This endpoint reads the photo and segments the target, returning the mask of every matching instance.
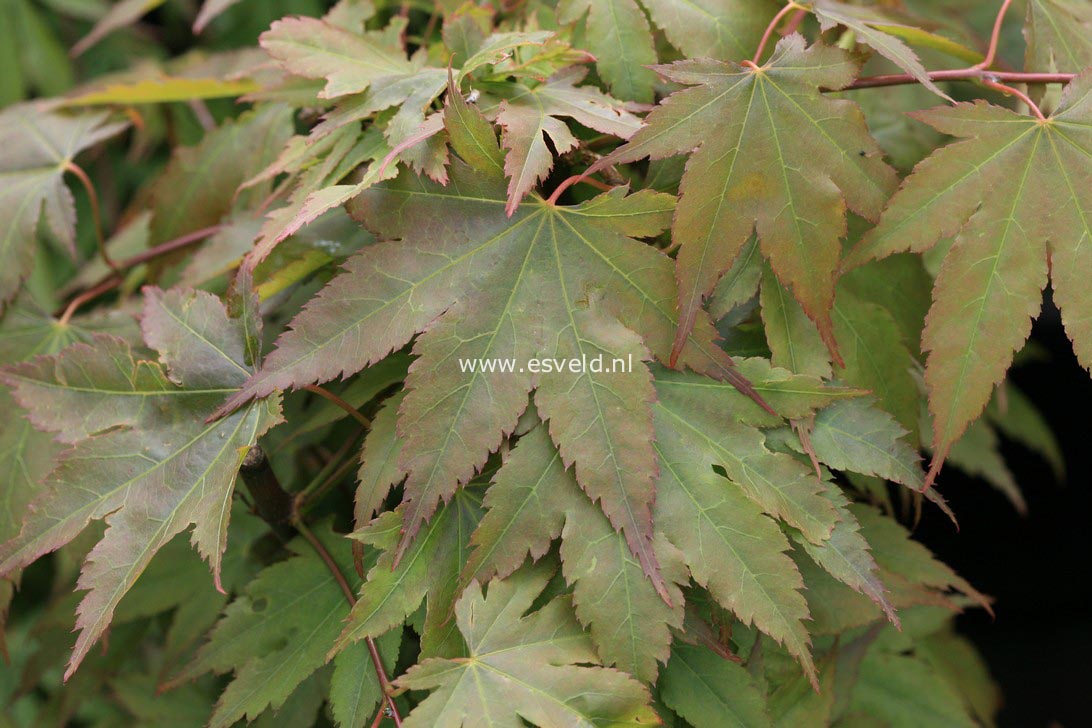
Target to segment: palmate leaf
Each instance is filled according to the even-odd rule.
[[[372,246],[348,261],[345,272],[320,293],[291,325],[262,370],[222,411],[259,395],[357,372],[423,332],[413,350],[419,357],[411,369],[398,426],[405,441],[399,467],[407,475],[405,531],[401,553],[438,504],[470,479],[516,424],[531,391],[566,464],[574,464],[578,481],[622,532],[647,573],[663,591],[652,547],[651,509],[655,471],[650,404],[653,396],[645,346],[665,360],[676,327],[670,259],[627,236],[654,235],[665,227],[674,199],[645,190],[625,198],[621,188],[575,207],[559,207],[534,197],[509,218],[502,178],[473,172],[457,161],[447,188],[407,175],[362,194],[351,210],[385,237],[401,239]],[[714,332],[708,318],[700,318],[680,363],[714,376],[733,376],[727,357],[713,344]],[[529,358],[594,359],[601,354],[609,370],[617,358],[627,363],[625,372],[525,371]],[[463,371],[459,360],[514,359],[513,372]]]
[[[575,22],[587,13],[586,35],[588,48],[596,56],[598,74],[609,84],[612,94],[622,99],[646,103],[653,101],[653,89],[655,74],[647,67],[658,61],[650,27],[643,11],[635,0],[565,0],[558,7],[558,20],[563,23]]]
[[[1002,380],[1016,350],[1027,340],[1050,270],[1055,297],[1079,361],[1086,367],[1092,366],[1092,311],[1083,274],[1091,264],[1092,220],[1092,73],[1084,72],[1067,87],[1057,111],[1046,121],[978,101],[922,112],[915,116],[941,131],[962,139],[937,151],[919,165],[892,200],[879,225],[847,256],[847,267],[906,250],[920,252],[946,237],[958,235],[940,270],[922,340],[928,354],[925,377],[934,424],[934,457],[928,480],[934,479],[954,442],[986,406],[994,386]]]
[[[33,265],[36,233],[43,212],[53,234],[75,255],[75,201],[62,179],[67,167],[76,155],[126,128],[127,123],[110,122],[108,114],[99,112],[73,116],[44,112],[32,105],[11,107],[0,114],[0,145],[6,151],[0,163],[0,300],[0,310],[14,296]]]
[[[349,606],[335,578],[313,549],[299,538],[288,546],[294,554],[286,560],[265,568],[246,586],[245,593],[232,602],[192,662],[170,684],[176,685],[210,671],[221,673],[234,671],[234,677],[220,696],[209,722],[210,727],[231,726],[244,717],[252,721],[268,707],[278,710],[299,684],[325,663],[327,653],[341,631]],[[347,578],[353,579],[348,543],[323,526],[315,532]],[[372,713],[379,699],[379,686],[371,665],[355,678],[359,686],[371,692],[370,704],[362,707],[363,712]],[[389,639],[385,645],[388,653],[392,646]],[[335,676],[341,666],[335,665]]]
[[[669,80],[695,87],[673,94],[646,118],[646,124],[629,142],[597,164],[596,168],[646,157],[659,158],[693,151],[680,185],[681,196],[674,220],[673,237],[681,246],[678,259],[680,325],[673,353],[677,355],[705,298],[729,268],[754,231],[777,277],[798,299],[832,351],[836,350],[830,315],[840,251],[839,239],[846,231],[845,208],[875,220],[894,185],[894,172],[882,161],[880,149],[867,132],[861,111],[851,102],[823,97],[819,88],[838,89],[852,82],[857,68],[848,53],[818,44],[806,49],[803,37],[794,34],[779,42],[773,56],[761,69],[710,61],[684,61],[656,68]]]
[[[515,728],[529,724],[543,728],[558,726],[604,727],[645,726],[659,722],[649,704],[648,690],[624,673],[598,666],[592,643],[577,621],[567,597],[557,597],[538,610],[526,613],[547,583],[549,573],[540,568],[520,571],[505,580],[490,582],[486,596],[477,581],[471,583],[455,606],[457,624],[469,648],[468,658],[457,660],[429,658],[413,667],[395,683],[400,687],[432,691],[402,723],[408,728],[467,728],[484,725]]]
[[[1027,20],[1024,31],[1027,42],[1025,64],[1026,70],[1031,71],[1077,73],[1092,64],[1092,6],[1085,0],[1030,0],[1027,4]]]
[[[590,86],[576,87],[586,74],[584,69],[574,67],[559,72],[542,84],[533,88],[520,85],[500,105],[496,120],[503,129],[502,142],[506,149],[505,172],[509,177],[507,213],[512,214],[522,199],[553,168],[554,152],[562,154],[574,148],[578,141],[569,128],[559,117],[568,117],[597,131],[628,140],[640,127],[640,121],[609,96]]]
[[[778,3],[773,0],[641,0],[656,26],[663,30],[669,42],[689,58],[710,58],[728,61],[737,61],[751,56],[769,22],[778,10]]]
[[[77,626],[80,632],[65,676],[70,676],[109,623],[115,607],[158,550],[180,532],[195,525],[191,540],[211,565],[218,584],[227,531],[228,506],[240,462],[257,437],[279,420],[279,402],[273,398],[242,409],[228,418],[207,425],[204,420],[222,398],[234,392],[251,372],[245,360],[245,331],[256,331],[258,324],[229,318],[220,300],[203,292],[146,290],[143,324],[144,340],[159,353],[160,363],[137,358],[126,341],[104,334],[95,335],[92,344],[74,344],[54,356],[41,357],[4,369],[3,377],[35,426],[55,433],[59,440],[72,446],[63,453],[35,501],[19,535],[0,546],[0,574],[6,574],[71,541],[93,519],[105,519],[109,528],[88,556],[77,586],[89,591],[79,606]]]
[[[679,642],[673,646],[671,658],[666,667],[661,686],[661,695],[666,704],[697,728],[761,728],[772,725],[766,709],[764,696],[760,693],[745,667],[723,658],[704,648]]]

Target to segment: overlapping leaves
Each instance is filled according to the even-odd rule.
[[[144,340],[158,352],[158,361],[132,349],[126,341],[106,334],[96,335],[92,344],[75,344],[52,356],[44,356],[7,368],[2,375],[34,426],[55,433],[58,440],[70,446],[63,452],[24,519],[21,533],[0,546],[0,573],[8,573],[73,540],[93,519],[106,519],[109,528],[88,556],[78,586],[89,591],[79,606],[77,628],[81,630],[67,670],[70,675],[109,624],[115,607],[155,554],[169,540],[193,524],[192,542],[211,565],[217,580],[226,543],[228,508],[239,465],[256,438],[279,419],[277,399],[263,400],[213,424],[203,422],[223,397],[236,390],[251,372],[245,356],[247,332],[258,331],[257,323],[229,319],[222,303],[208,293],[147,290],[143,322]]]

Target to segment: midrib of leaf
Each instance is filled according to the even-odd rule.
[[[651,553],[651,539],[643,539],[641,527],[633,512],[628,491],[618,464],[618,455],[615,449],[614,441],[608,428],[598,389],[601,385],[585,373],[577,378],[577,382],[585,380],[595,405],[596,416],[593,424],[597,424],[607,445],[609,459],[612,465],[611,472],[618,496],[625,507],[628,529],[623,528],[623,532],[649,577],[659,592],[666,593],[665,588],[655,575],[655,557]],[[584,340],[573,315],[566,283],[562,257],[558,244],[555,220],[556,216],[551,216],[550,221],[551,234],[559,282],[559,286],[575,344],[583,360],[585,355]]]
[[[733,179],[736,164],[741,156],[742,140],[746,138],[747,127],[754,109],[754,97],[758,83],[753,81],[750,85],[750,96],[747,102],[747,113],[731,152],[732,158],[727,172],[724,176],[721,190],[718,199],[715,212],[709,220],[714,223],[719,220],[727,195],[728,186]],[[709,225],[700,249],[700,256],[693,268],[698,277],[705,271],[709,253],[712,248],[711,240],[715,232],[720,232],[717,225]],[[692,308],[699,307],[702,291],[692,288],[685,292]]]
[[[995,148],[992,153],[979,163],[972,163],[969,171],[959,177],[950,184],[937,189],[926,201],[920,204],[914,212],[901,220],[886,234],[889,236],[909,226],[922,216],[930,214],[932,205],[939,199],[961,185],[965,181],[978,174],[982,169],[1020,141],[1028,134],[1035,130],[1032,125],[1022,134],[1014,138],[1008,143]],[[933,240],[926,248],[931,248],[937,241]]]
[[[889,384],[891,378],[878,363],[871,348],[865,345],[863,338],[851,319],[845,315],[839,307],[835,306],[832,313],[852,334],[855,346],[854,350],[863,354],[863,358],[868,362],[869,369],[875,374],[874,381],[882,383],[883,393],[875,393],[884,400],[891,391]]]
[[[411,525],[406,528],[407,539],[413,534],[417,522],[422,519],[422,510],[431,510],[433,506],[429,497],[438,486],[436,476],[441,464],[445,459],[452,436],[457,432],[460,419],[474,387],[482,373],[476,368],[469,381],[463,388],[463,396],[452,419],[453,425],[448,428],[428,476],[423,482],[427,484],[425,490],[409,504],[407,514],[407,523]],[[504,320],[510,319],[511,306],[523,284],[523,277],[533,253],[537,246],[537,237],[541,231],[546,217],[537,211],[529,217],[542,217],[538,228],[527,244],[527,249],[519,271],[513,280],[509,295],[501,312],[495,319],[496,323],[481,358],[488,358]],[[422,417],[440,405],[438,400],[422,412]]]
[[[845,438],[866,446],[881,456],[883,460],[893,463],[904,472],[904,477],[907,477],[907,482],[913,482],[920,478],[920,474],[908,469],[900,459],[895,457],[872,441],[864,439],[852,433],[834,425],[828,422],[824,424],[824,428],[831,430],[838,433]],[[829,546],[830,542],[828,541],[824,546]]]
[[[956,381],[956,385],[952,390],[957,401],[961,399],[971,354],[979,337],[980,325],[985,308],[982,304],[988,299],[997,278],[997,271],[1002,249],[1009,244],[1009,237],[1016,215],[1016,210],[1023,196],[1027,179],[1030,174],[1039,144],[1042,138],[1042,132],[1036,135],[1033,147],[1027,157],[1027,161],[1013,199],[998,246],[994,251],[992,264],[986,289],[982,296],[978,299],[975,314],[975,323],[961,357],[960,369]],[[936,437],[954,441],[956,429],[953,425],[957,416],[956,407],[952,407],[949,399],[944,436],[938,430]]]
[[[855,158],[847,154],[845,148],[836,141],[817,119],[816,119],[788,93],[778,85],[770,74],[765,74],[765,78],[769,85],[775,90],[805,118],[810,122],[811,127],[817,132],[828,142],[829,146],[837,150],[845,164],[846,169],[852,169],[860,172]],[[862,172],[858,177],[872,186],[885,200],[888,196],[887,191],[870,176]],[[859,213],[858,207],[852,201],[852,197],[843,192],[842,199],[849,208]],[[779,67],[778,71],[795,70],[808,70],[810,69],[793,69],[789,67]],[[776,137],[778,127],[773,122],[771,116],[771,126]],[[829,66],[815,65],[811,70],[821,69]]]
[[[492,544],[483,554],[480,561],[483,567],[491,562],[492,555],[505,538],[519,516],[530,504],[532,500],[537,500],[538,489],[546,479],[555,462],[560,458],[560,454],[555,447],[551,458],[542,469],[533,487],[525,489],[526,497],[522,498],[515,512],[511,518],[507,519],[498,537],[492,540]],[[490,572],[494,573],[498,571],[494,568],[490,568]],[[475,559],[478,552],[475,549]],[[473,576],[467,573],[467,577]]]
[[[739,726],[748,726],[748,720],[737,712],[731,703],[723,701],[716,687],[707,680],[703,674],[693,668],[684,655],[686,651],[683,650],[672,653],[672,657],[680,665],[684,667],[693,677],[692,679],[701,684],[706,690],[707,694],[715,699],[722,712],[734,716]]]
[[[776,309],[778,317],[781,321],[783,330],[785,334],[785,339],[788,346],[789,364],[789,369],[795,373],[799,371],[796,357],[795,344],[792,334],[792,329],[787,314],[787,308],[784,295],[784,290],[782,286],[775,276],[775,281],[777,285],[772,286],[773,290],[771,294],[776,296],[778,305]]]
[[[801,216],[798,212],[792,185],[787,176],[787,162],[783,151],[779,126],[775,121],[772,108],[766,90],[766,83],[761,84],[763,105],[765,108],[771,134],[777,151],[778,167],[791,213],[792,222],[796,233],[795,238],[791,242],[803,260],[807,260],[807,253],[804,232],[801,227]],[[811,306],[806,306],[805,311],[814,319],[816,312],[807,310]],[[818,128],[818,124],[810,116],[805,114],[810,122]],[[803,109],[794,102],[795,107],[803,113]],[[829,142],[834,143],[829,136],[823,133]],[[778,89],[784,97],[788,98],[787,94]],[[773,81],[769,80],[770,85],[777,88]],[[763,79],[768,79],[768,74],[762,74]],[[795,370],[795,356],[793,356],[794,368]],[[799,297],[801,291],[795,291]],[[835,144],[840,150],[841,146]]]
[[[766,597],[767,606],[772,609],[777,616],[784,636],[779,639],[793,644],[798,655],[810,666],[806,645],[802,644],[794,632],[793,620],[784,614],[780,601],[768,593],[749,566],[746,559],[741,555],[730,540],[722,538],[720,540],[735,557],[740,569],[755,586],[757,591]],[[727,523],[721,523],[713,520],[707,513],[717,504],[701,504],[688,486],[687,481],[674,467],[670,459],[665,457],[659,445],[654,443],[659,456],[660,465],[670,472],[682,491],[693,504],[695,510],[709,525],[718,536],[726,529],[746,538],[752,538],[749,534],[742,533]],[[730,481],[725,481],[728,485],[739,487]],[[705,557],[704,547],[699,552]]]
[[[171,511],[171,515],[163,521],[155,533],[155,538],[148,540],[129,565],[124,578],[117,581],[117,585],[110,595],[107,608],[103,609],[91,625],[84,625],[73,651],[66,677],[75,669],[70,665],[77,664],[91,647],[91,642],[85,635],[92,635],[96,638],[105,628],[102,624],[104,620],[108,622],[115,606],[134,579],[133,573],[149,552],[157,550],[160,546],[159,542],[163,534],[173,526],[176,514],[198,488],[203,486],[208,473],[223,455],[254,411],[251,407],[241,416],[230,437],[225,437],[221,448],[199,476]],[[163,463],[174,457],[177,453],[173,453],[165,459],[142,474],[131,479],[122,487],[116,488],[109,493],[116,493],[124,487],[154,471]],[[260,423],[260,418],[255,417],[253,426],[254,432],[249,439],[253,441]],[[218,423],[213,423],[202,431],[202,436],[215,429]],[[179,452],[186,450],[201,437],[190,440]]]
[[[585,245],[620,277],[624,279],[632,290],[649,305],[650,310],[655,311],[673,327],[678,324],[673,310],[669,311],[663,308],[659,301],[653,300],[643,288],[630,278],[629,274],[617,266],[611,259],[606,256],[587,238],[583,235],[566,219],[564,214],[558,214],[560,218]],[[700,341],[691,334],[688,341],[697,351],[708,356],[711,361],[719,363],[726,359],[726,355],[719,348],[713,353]]]

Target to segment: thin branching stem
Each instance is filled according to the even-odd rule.
[[[754,55],[751,61],[752,66],[758,64],[769,40],[781,20],[791,12],[795,10],[802,10],[801,6],[795,2],[789,1],[774,17],[768,25],[757,47]],[[800,21],[795,21],[798,25]]]
[[[356,598],[351,587],[330,553],[302,520],[297,518],[293,520],[293,525],[320,557],[328,569],[351,606],[355,606]],[[392,685],[384,667],[375,642],[371,637],[366,637],[365,641],[382,691],[390,711],[390,715],[396,726],[401,727],[402,720],[396,704],[392,695]]]
[[[989,69],[993,64],[996,58],[1002,28],[1005,16],[1011,4],[1012,0],[1004,0],[1004,1],[996,16],[986,56],[975,68],[984,69]]]
[[[84,170],[72,161],[67,161],[64,167],[65,171],[72,173],[80,182],[88,195],[99,254],[103,261],[116,275],[119,271],[119,267],[111,258],[106,250],[105,239],[101,217],[99,198],[94,185]]]
[[[366,429],[370,429],[372,425],[371,420],[361,413],[349,403],[339,396],[325,388],[318,385],[304,385],[303,389],[318,395],[326,399],[340,408],[356,420]]]

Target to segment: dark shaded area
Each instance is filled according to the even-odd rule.
[[[979,609],[960,618],[960,628],[981,650],[1004,693],[1005,703],[999,725],[1026,728],[1052,725],[1073,726],[1088,725],[1088,664],[1092,646],[1092,621],[1089,617],[1087,577],[1092,566],[1092,426],[1092,381],[1076,361],[1056,310],[1048,297],[1032,338],[1049,352],[1049,360],[1030,362],[1013,371],[1012,380],[1035,402],[1053,428],[1066,460],[1067,482],[1057,483],[1044,462],[1014,443],[1006,443],[1005,456],[1028,501],[1029,514],[1021,518],[1003,497],[987,485],[947,469],[939,483],[961,522],[959,534],[937,514],[926,515],[916,535],[978,588],[995,597],[996,621]]]

